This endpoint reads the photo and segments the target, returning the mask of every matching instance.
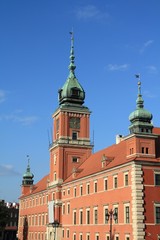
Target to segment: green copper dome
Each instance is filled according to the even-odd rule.
[[[129,127],[131,133],[151,133],[152,131],[153,126],[151,122],[152,118],[152,114],[144,108],[144,102],[142,98],[141,91],[141,82],[138,82],[138,96],[136,102],[136,110],[132,112],[129,116],[129,121],[130,119],[131,125]]]
[[[69,71],[69,75],[64,85],[59,91],[59,104],[76,104],[81,105],[84,103],[85,95],[84,89],[82,87],[78,81],[75,75],[75,71],[74,73],[76,67],[74,64],[74,58],[75,60],[74,53],[73,37],[73,33],[72,32],[71,45],[70,60]]]
[[[33,179],[34,175],[32,174],[30,170],[29,160],[28,158],[28,163],[26,171],[23,175],[22,185],[32,185],[34,180]]]

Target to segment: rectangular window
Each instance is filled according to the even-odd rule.
[[[80,217],[79,215],[80,219],[80,223],[82,226],[83,222],[83,212],[84,211],[80,210]]]
[[[76,211],[74,211],[73,214],[73,224],[76,225]]]
[[[87,232],[86,240],[90,240],[90,236]]]
[[[114,220],[115,224],[118,224],[118,207],[115,207],[114,210],[115,215],[116,213],[116,218]]]
[[[86,224],[90,224],[90,210],[88,208],[86,211]]]
[[[144,147],[142,147],[142,153],[144,153]]]
[[[90,194],[90,184],[88,182],[87,187],[87,194]]]
[[[63,204],[62,211],[63,214],[65,214],[65,204]]]
[[[69,229],[67,229],[67,238],[69,238]]]
[[[76,240],[76,234],[74,232],[73,239],[74,240]]]
[[[108,224],[108,208],[105,208],[104,211],[104,216],[105,224]]]
[[[104,179],[104,190],[108,190],[108,180],[106,179]]]
[[[72,140],[77,140],[77,134],[78,136],[77,132],[72,132]]]
[[[84,195],[83,194],[83,186],[80,186],[80,196]]]
[[[77,195],[76,186],[74,189],[74,197],[78,196]]]
[[[149,152],[149,148],[147,146],[146,150],[146,154],[150,153]]]
[[[126,236],[125,240],[130,240],[130,237],[128,236]]]
[[[96,194],[97,190],[97,182],[94,182],[94,191]]]
[[[70,214],[70,203],[67,203],[67,214]]]
[[[114,178],[114,188],[116,189],[118,186],[118,180],[117,176],[115,177]]]
[[[82,235],[81,233],[79,239],[82,240]]]
[[[98,224],[98,210],[96,209],[94,209],[94,223],[97,224]]]
[[[62,236],[64,239],[64,228],[62,231]]]
[[[128,186],[128,174],[125,174],[124,176],[124,180],[125,186]]]
[[[56,122],[56,131],[60,130],[59,129],[59,119],[57,119]]]
[[[130,212],[129,214],[130,210],[129,212],[129,206],[125,206],[125,223],[129,223],[130,221]]]
[[[156,173],[155,176],[155,184],[156,186],[160,186],[160,173]]]
[[[160,206],[156,206],[155,209],[155,214],[156,216],[155,215],[156,220],[156,224],[160,224]]]
[[[54,181],[58,180],[57,179],[57,176],[55,171],[54,173]]]
[[[78,158],[77,157],[73,157],[72,160],[73,163],[78,163]]]
[[[96,234],[96,238],[94,239],[99,240],[99,235]]]
[[[110,237],[108,236],[106,236],[106,240],[110,240]]]

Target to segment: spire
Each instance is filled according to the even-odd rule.
[[[142,98],[141,91],[141,83],[142,82],[138,81],[138,94],[136,102],[137,104],[137,109],[143,108],[144,106],[143,102],[144,104],[144,102]]]
[[[131,123],[131,125],[129,127],[130,133],[142,133],[142,132],[146,134],[147,133],[152,133],[152,130],[153,126],[151,122],[152,118],[152,114],[148,111],[144,109],[144,103],[141,92],[141,88],[140,75],[139,74],[134,76],[139,79],[138,80],[138,94],[136,102],[136,110],[130,114],[129,119]]]
[[[33,179],[34,175],[31,173],[30,168],[30,159],[28,154],[27,156],[28,164],[26,170],[26,171],[23,175],[22,185],[32,185],[34,180]]]
[[[74,64],[74,58],[75,60],[74,51],[74,36],[73,32],[74,31],[70,32],[71,38],[71,46],[70,57],[70,61],[69,68],[70,72],[69,77],[75,77],[75,72],[73,71],[77,68],[76,67]]]
[[[70,32],[71,38],[71,43],[70,58],[69,71],[69,75],[65,83],[61,89],[59,91],[59,104],[65,106],[63,105],[81,106],[83,105],[85,97],[85,93],[83,89],[83,88],[78,81],[78,80],[75,75],[75,71],[76,67],[74,61],[75,58],[74,53],[74,39],[73,32],[74,31]]]

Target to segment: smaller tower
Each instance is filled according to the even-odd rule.
[[[129,127],[130,133],[142,133],[146,134],[148,133],[152,133],[153,126],[151,122],[152,118],[152,114],[148,111],[144,109],[144,102],[142,98],[141,91],[141,83],[139,80],[138,85],[138,94],[136,102],[136,110],[131,113],[129,117],[131,124]]]
[[[156,137],[152,132],[153,126],[151,121],[152,119],[152,114],[148,111],[144,109],[144,102],[141,93],[141,83],[142,82],[138,81],[138,94],[136,102],[136,110],[132,112],[129,116],[129,119],[131,123],[130,127],[129,125],[130,135],[126,138],[127,140],[127,158],[133,157],[150,158],[155,158],[155,141]],[[139,79],[139,75],[137,75],[138,77]]]
[[[34,181],[33,179],[34,175],[31,173],[30,168],[29,160],[29,156],[27,154],[28,162],[28,163],[26,171],[23,175],[22,186],[22,194],[23,194],[32,186]]]

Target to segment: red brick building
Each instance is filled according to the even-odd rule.
[[[22,194],[20,198],[20,204],[18,238],[20,240],[52,240],[50,239],[62,240],[141,240],[160,239],[160,128],[153,127],[152,122],[152,114],[144,109],[144,103],[141,93],[141,82],[138,83],[138,93],[135,111],[130,114],[129,119],[131,123],[129,127],[130,135],[123,137],[118,135],[115,144],[93,154],[89,131],[90,127],[90,110],[84,105],[85,93],[82,87],[75,76],[74,53],[73,41],[72,41],[69,70],[69,75],[63,87],[59,91],[59,105],[53,116],[53,129],[54,127],[53,141],[50,147],[50,171],[48,175],[43,178],[37,183],[33,185],[33,175],[28,164],[27,170],[23,177],[22,186]]]

